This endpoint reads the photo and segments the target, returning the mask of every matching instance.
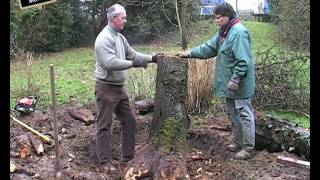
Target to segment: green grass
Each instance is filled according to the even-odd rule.
[[[26,66],[24,63],[15,62],[10,64],[10,107],[13,108],[17,99],[23,96],[34,95],[39,97],[38,105],[42,108],[48,108],[51,104],[51,91],[50,68],[50,64],[53,64],[55,68],[55,80],[57,104],[62,105],[60,104],[70,103],[72,97],[76,102],[83,103],[94,100],[94,96],[93,87],[94,89],[93,73],[95,64],[94,53],[92,49],[80,48],[78,49],[72,49],[57,53],[44,55],[40,60],[34,60],[32,64],[32,74],[33,80],[32,89],[37,89],[33,91],[28,90],[27,73],[25,72]]]
[[[244,21],[243,23],[248,29],[251,35],[252,43],[252,48],[254,52],[255,53],[262,50],[265,50],[277,45],[278,44],[276,38],[277,29],[276,25],[272,24],[273,23],[264,22]]]
[[[24,63],[15,62],[10,64],[10,107],[13,108],[18,98],[29,95],[37,95],[39,99],[37,107],[41,109],[45,109],[51,107],[51,97],[50,74],[49,68],[51,64],[55,65],[57,102],[58,105],[67,104],[72,102],[81,104],[90,102],[94,102],[94,79],[95,57],[93,48],[74,48],[57,53],[43,54],[39,59],[37,58],[33,61],[31,74],[26,73],[26,67]],[[132,100],[136,100],[144,98],[154,98],[155,92],[156,64],[150,64],[147,69],[133,68],[128,71],[128,79],[126,82],[126,86],[128,93]],[[276,30],[276,26],[270,23],[243,21],[243,23],[249,30],[252,36],[252,40],[254,53],[267,49],[277,44],[275,38]],[[202,43],[210,39],[216,33],[218,29],[211,19],[191,24],[192,28],[188,36],[188,47],[189,49]],[[140,52],[152,54],[159,52],[163,52],[172,55],[181,52],[181,47],[178,45],[180,37],[178,33],[173,33],[167,37],[167,42],[139,45],[133,47]],[[308,120],[301,120],[302,125],[305,121],[307,127]],[[33,77],[28,83],[28,76]]]
[[[272,109],[274,110],[266,110],[265,112],[270,115],[278,117],[281,119],[287,120],[291,122],[299,125],[305,128],[310,128],[310,118],[307,116],[292,112],[285,112],[279,111]]]

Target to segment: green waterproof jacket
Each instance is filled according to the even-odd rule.
[[[238,99],[245,98],[250,98],[254,95],[255,89],[255,81],[254,62],[252,53],[251,42],[251,38],[248,31],[240,22],[231,27],[225,40],[219,43],[219,38],[218,33],[212,38],[208,41],[202,44],[197,47],[191,49],[191,57],[193,58],[208,59],[206,58],[216,57],[215,75],[214,88],[215,93],[218,97],[222,97]],[[229,82],[233,76],[240,77],[239,89],[235,92],[230,92],[227,87]]]

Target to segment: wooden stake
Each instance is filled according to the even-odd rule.
[[[54,128],[53,126],[54,132],[55,150],[56,158],[56,162],[55,166],[56,170],[56,174],[59,174],[61,168],[60,167],[60,163],[59,158],[60,160],[59,154],[59,150],[58,133],[57,121],[56,114],[56,95],[55,84],[55,80],[54,65],[52,64],[50,65],[50,69],[51,87],[52,104],[53,114],[53,122]]]

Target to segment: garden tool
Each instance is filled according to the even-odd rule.
[[[11,115],[10,114],[10,118],[14,120],[16,122],[32,132],[37,135],[46,143],[52,146],[54,145],[54,141],[47,136],[42,134],[29,126],[26,124],[22,122],[16,118]]]
[[[37,97],[35,96],[25,96],[18,100],[17,104],[15,105],[14,109],[21,113],[26,114],[30,114],[30,113],[35,111],[35,110],[39,110],[44,112],[43,110],[37,109],[36,109]]]

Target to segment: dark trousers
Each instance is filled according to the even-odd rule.
[[[135,142],[135,137],[136,121],[130,106],[128,96],[123,86],[109,85],[108,84],[96,83],[95,86],[95,92],[97,104],[97,121],[96,144],[96,151],[99,163],[103,164],[111,161],[112,151],[112,137],[111,133],[112,117],[113,112],[120,121],[121,125],[122,135],[122,159],[124,160],[133,158],[134,154]]]

